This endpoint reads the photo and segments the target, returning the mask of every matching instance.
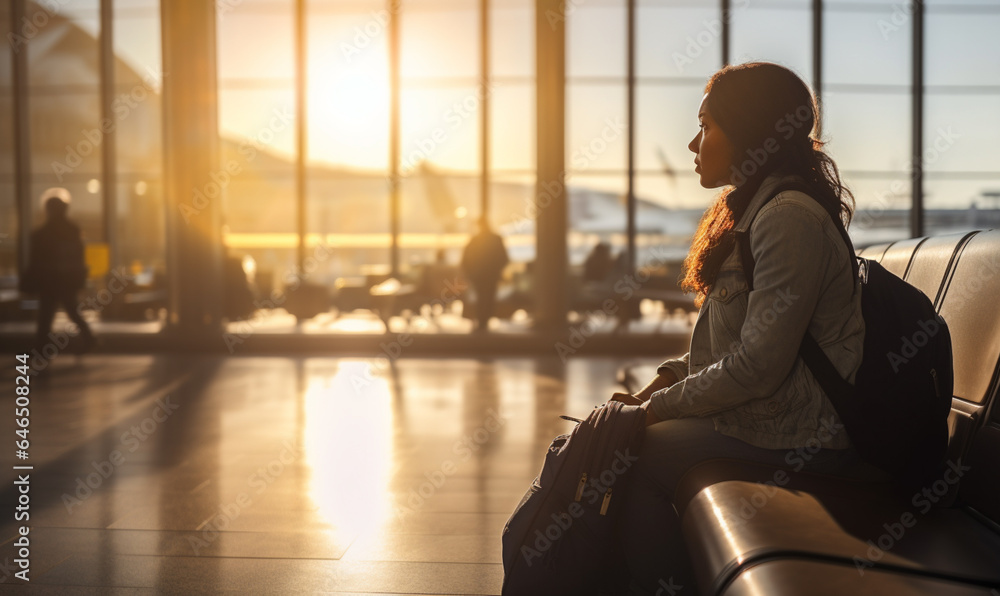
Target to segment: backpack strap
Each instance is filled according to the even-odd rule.
[[[853,386],[843,378],[815,339],[807,330],[799,347],[799,354],[828,397],[836,405],[850,399],[853,392]],[[750,225],[745,230],[736,232],[736,240],[739,248],[742,266],[749,290],[753,291],[753,278],[755,263],[751,248],[749,235]],[[761,205],[760,209],[782,192],[789,190],[798,190],[810,196],[810,190],[805,184],[798,182],[792,182],[780,185],[773,191],[770,197]],[[853,245],[844,227],[836,218],[832,218],[845,241],[851,254],[854,254]],[[854,278],[858,277],[859,267],[857,259],[852,258],[851,261]]]
[[[792,181],[780,185],[771,191],[770,197],[766,199],[752,216],[745,230],[735,232],[736,240],[740,253],[742,265],[749,290],[753,290],[753,278],[755,263],[750,244],[750,227],[760,210],[781,193],[790,190],[795,190],[812,197],[811,190],[809,186],[802,182]],[[839,218],[830,216],[846,245],[850,254],[854,255],[855,251],[849,235]],[[859,276],[859,267],[858,258],[851,259],[852,270],[855,278]]]

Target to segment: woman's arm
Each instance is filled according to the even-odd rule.
[[[633,395],[641,401],[647,401],[654,392],[667,388],[675,384],[679,380],[673,371],[667,369],[663,369],[641,390]]]
[[[824,218],[829,217],[796,201],[775,201],[763,208],[753,223],[751,235],[751,247],[755,261],[755,288],[747,296],[747,312],[733,351],[714,364],[653,395],[649,403],[660,419],[710,415],[736,407],[752,400],[771,396],[787,378],[795,363],[799,347],[819,300],[820,288],[830,263],[832,244],[840,239],[828,236]]]
[[[635,394],[631,394],[620,392],[613,394],[611,401],[619,401],[629,405],[640,405],[649,400],[652,394],[659,390],[667,388],[679,381],[671,370],[661,370],[645,387]]]

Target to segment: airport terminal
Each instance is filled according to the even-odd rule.
[[[936,594],[1000,596],[1000,315],[1000,1],[969,0],[0,0],[0,391],[3,485],[0,492],[0,594],[33,594],[829,595]]]

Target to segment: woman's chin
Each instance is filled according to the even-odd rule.
[[[705,178],[704,174],[699,173],[699,183],[703,188],[708,189],[713,189],[722,186],[722,184],[717,182],[714,183]]]

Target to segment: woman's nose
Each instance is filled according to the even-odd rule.
[[[690,142],[688,146],[689,150],[697,154],[698,152],[698,147],[699,143],[700,131]]]

